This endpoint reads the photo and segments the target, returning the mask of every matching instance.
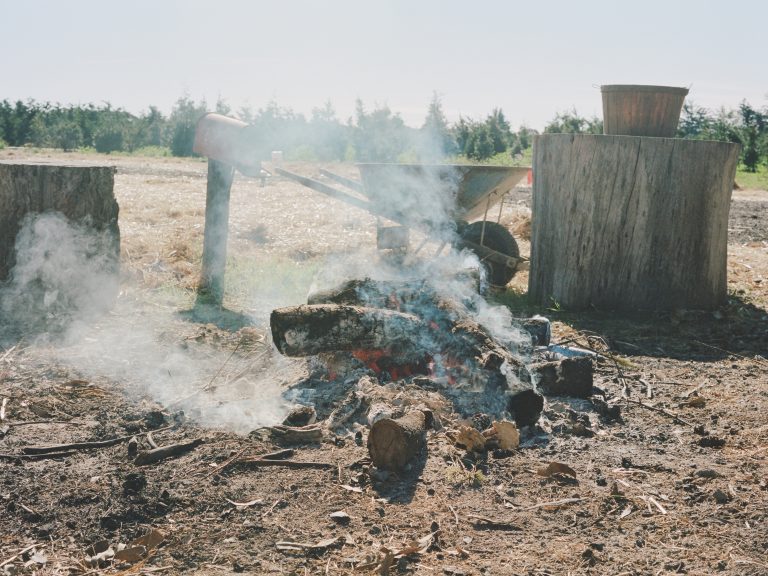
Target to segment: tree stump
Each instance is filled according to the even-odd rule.
[[[115,167],[99,166],[76,166],[25,162],[21,163],[0,161],[0,282],[6,280],[15,262],[14,248],[17,235],[27,214],[50,212],[59,212],[72,222],[89,226],[100,232],[107,232],[108,245],[102,247],[113,256],[116,272],[119,261],[119,249],[118,206],[113,193]]]
[[[426,445],[426,431],[431,424],[432,416],[430,412],[416,410],[396,419],[383,418],[377,421],[372,425],[368,438],[368,449],[373,463],[376,467],[386,470],[398,471],[402,470],[409,464],[415,463]]]
[[[728,214],[739,150],[738,145],[722,142],[624,136],[548,134],[535,137],[533,163],[534,174],[529,292],[533,302],[544,304],[553,301],[570,308],[633,309],[715,308],[725,301]]]

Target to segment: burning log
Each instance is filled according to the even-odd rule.
[[[288,356],[306,356],[326,352],[342,350],[375,349],[406,347],[416,339],[422,327],[422,321],[416,316],[395,311],[375,308],[332,304],[320,304],[280,308],[273,311],[270,318],[273,340],[280,352]]]
[[[371,428],[368,438],[368,450],[374,465],[384,470],[401,471],[409,464],[416,461],[426,445],[426,430],[432,425],[432,413],[427,410],[415,410],[397,419],[384,418],[375,422]]]
[[[365,279],[347,282],[337,289],[314,294],[309,301],[322,303],[279,309],[272,312],[271,325],[274,343],[282,353],[291,356],[306,356],[329,352],[346,351],[385,380],[402,378],[416,374],[430,375],[452,387],[459,387],[468,384],[476,390],[497,390],[500,398],[499,412],[507,410],[513,414],[518,425],[523,426],[536,422],[543,407],[543,399],[534,390],[523,360],[494,338],[488,330],[472,319],[465,303],[438,294],[424,282],[395,283]]]

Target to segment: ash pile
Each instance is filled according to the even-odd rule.
[[[593,361],[588,353],[564,358],[550,343],[550,325],[546,317],[513,318],[506,307],[491,305],[480,295],[478,277],[471,272],[458,272],[447,281],[439,275],[405,279],[355,279],[310,294],[307,304],[275,309],[270,318],[273,343],[287,357],[308,357],[308,376],[287,390],[286,397],[296,405],[282,425],[271,429],[290,442],[327,436],[340,440],[351,436],[359,445],[366,442],[373,465],[382,470],[408,472],[424,457],[428,432],[442,430],[467,453],[486,454],[491,450],[499,458],[522,445],[535,445],[545,439],[552,424],[543,411],[565,426],[573,424],[589,435],[590,420],[567,409],[562,415],[546,409],[544,395],[585,398],[592,396]]]

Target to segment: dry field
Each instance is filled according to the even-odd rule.
[[[542,313],[553,321],[553,340],[597,348],[610,359],[596,363],[596,385],[609,403],[621,407],[618,420],[604,416],[591,401],[549,397],[540,427],[524,431],[522,449],[469,462],[442,432],[430,432],[425,468],[405,478],[378,475],[366,465],[367,450],[352,435],[295,447],[294,461],[315,463],[300,469],[242,460],[286,447],[262,428],[279,422],[291,405],[291,387],[306,375],[305,362],[285,360],[270,345],[266,320],[272,307],[301,302],[319,274],[364,272],[375,260],[375,218],[290,182],[275,178],[266,185],[239,177],[233,186],[225,315],[207,317],[194,307],[203,232],[206,162],[196,160],[80,156],[5,149],[2,158],[115,164],[122,242],[122,290],[113,313],[81,324],[62,341],[40,342],[25,334],[0,349],[0,568],[7,573],[68,574],[423,574],[427,575],[692,574],[768,575],[768,254],[768,191],[734,191],[729,236],[729,302],[717,312],[682,311],[634,316],[531,308],[525,301],[526,273],[519,273],[505,292],[494,297],[518,314]],[[190,452],[153,464],[138,466],[128,454],[134,434],[141,449],[203,439]],[[386,396],[432,402],[449,428],[459,419],[434,392],[390,384],[381,389]],[[517,189],[506,204],[501,219],[523,236],[531,192]],[[58,456],[17,456],[25,447],[115,439],[126,439],[109,446],[70,449]],[[318,414],[328,414],[338,387],[317,383]],[[549,462],[567,463],[577,476],[546,476],[537,473]],[[314,176],[318,166],[296,164],[295,171]],[[109,561],[92,558],[108,548],[119,554]],[[353,177],[354,166],[326,166]],[[340,510],[348,517],[331,519]]]

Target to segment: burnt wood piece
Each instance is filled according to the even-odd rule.
[[[117,277],[119,268],[120,238],[118,224],[118,205],[113,193],[115,168],[110,166],[82,166],[0,161],[0,282],[6,279],[15,262],[14,248],[17,235],[26,216],[48,212],[57,212],[62,214],[71,222],[85,225],[100,233],[103,239],[97,250],[114,262],[114,272]]]
[[[549,346],[551,338],[551,326],[549,320],[543,317],[533,317],[531,318],[514,318],[513,323],[525,331],[530,334],[533,346]]]
[[[330,351],[368,349],[388,349],[407,348],[417,341],[423,330],[423,321],[414,315],[384,309],[332,304],[319,304],[280,308],[273,311],[270,318],[270,322],[273,340],[279,351],[288,356],[306,356]]]
[[[462,302],[440,295],[425,281],[388,281],[365,278],[347,281],[333,288],[311,293],[308,297],[308,304],[341,304],[391,309],[414,314],[423,318],[449,320],[454,321],[472,315]],[[533,346],[546,346],[550,344],[551,330],[549,321],[541,316],[531,318],[513,318],[513,325],[530,334]],[[456,278],[460,281],[477,282],[476,278],[468,276],[464,279]]]
[[[588,357],[578,357],[576,358],[566,358],[559,361],[543,362],[532,365],[528,368],[539,392],[546,395],[561,396],[571,396],[583,398],[587,398],[592,395],[593,383],[593,368],[592,359]]]
[[[396,419],[385,418],[377,421],[372,425],[368,438],[368,448],[373,464],[377,467],[385,470],[398,471],[404,470],[407,465],[416,463],[426,446],[426,431],[432,423],[432,412],[416,410]]]
[[[195,448],[203,443],[203,439],[195,439],[190,441],[163,446],[146,451],[140,451],[134,460],[134,465],[146,465],[155,463],[171,457],[179,456],[191,451]]]

